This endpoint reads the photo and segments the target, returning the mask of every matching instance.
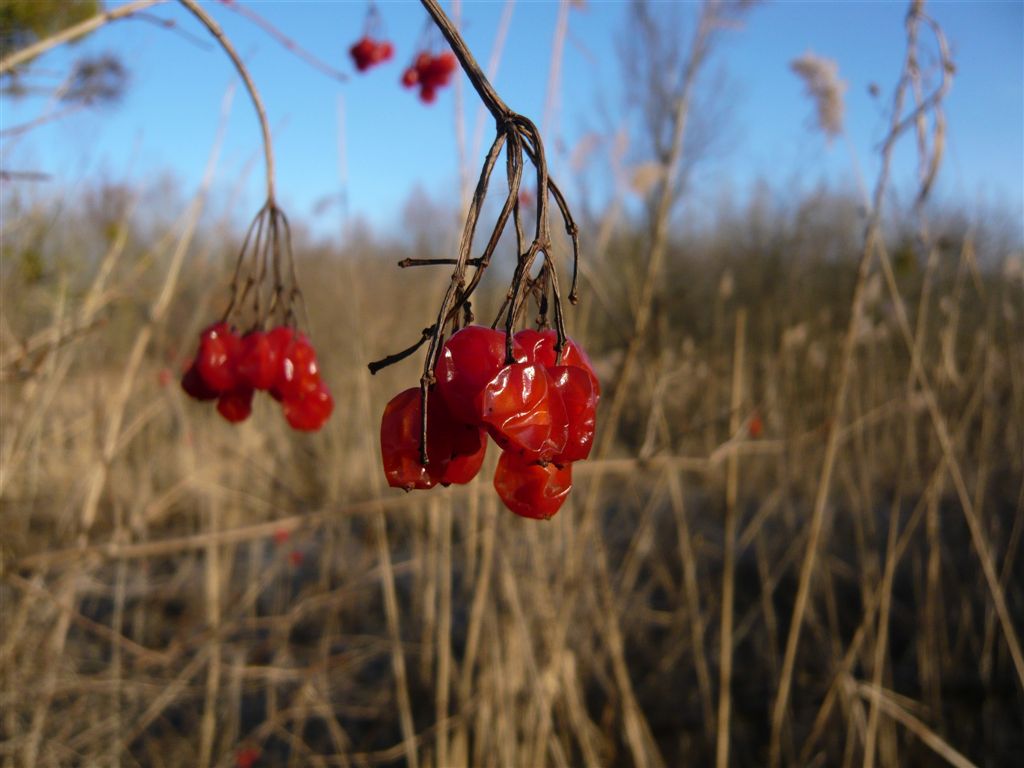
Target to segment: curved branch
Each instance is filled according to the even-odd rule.
[[[271,203],[274,199],[274,162],[269,125],[261,98],[249,73],[236,51],[233,45],[216,22],[193,0],[178,0],[188,10],[211,32],[233,63],[249,94],[257,114],[262,134],[266,169],[267,198]]]

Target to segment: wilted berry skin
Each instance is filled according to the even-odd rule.
[[[567,437],[564,449],[552,457],[553,462],[562,464],[588,459],[593,444],[596,426],[596,407],[599,399],[591,378],[585,369],[568,365],[551,367],[547,370],[553,382],[554,388],[560,397],[566,411]]]
[[[549,519],[560,509],[572,489],[572,477],[571,464],[560,467],[553,463],[543,465],[526,461],[513,453],[503,452],[499,460],[494,479],[494,487],[502,501],[511,511],[522,517],[537,519]]]
[[[445,342],[435,368],[436,388],[454,417],[464,423],[480,425],[481,421],[481,398],[484,387],[498,374],[505,364],[506,338],[504,333],[481,326],[468,326],[455,333]],[[514,345],[512,354],[519,355],[519,349]]]
[[[568,436],[568,428],[566,410],[554,381],[544,366],[516,363],[505,367],[484,387],[481,402],[482,419],[495,442],[505,450],[535,461],[548,461],[564,450]]]
[[[524,353],[526,361],[551,367],[556,365],[555,346],[557,342],[557,332],[552,329],[537,330],[525,329],[515,334],[515,340]],[[589,358],[579,345],[573,340],[567,337],[563,351],[561,364],[584,369],[592,380],[595,393],[599,398],[601,392],[600,384]]]
[[[432,488],[437,482],[421,462],[420,452],[422,407],[420,389],[410,388],[399,393],[387,404],[382,418],[380,437],[383,464],[386,478],[390,486],[407,490]],[[439,433],[432,431],[427,435],[427,452],[429,465],[441,461],[448,449],[439,443]]]

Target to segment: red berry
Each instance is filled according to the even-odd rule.
[[[277,378],[274,388],[285,399],[297,399],[316,390],[320,384],[319,369],[315,351],[306,337],[300,334],[289,343],[281,360]]]
[[[319,386],[313,391],[294,398],[286,398],[282,400],[284,414],[287,421],[294,429],[302,431],[315,431],[320,429],[330,416],[333,411],[334,403],[332,396],[324,384],[320,382]]]
[[[377,60],[381,62],[390,60],[393,56],[394,52],[394,45],[389,41],[384,41],[378,44],[376,51]]]
[[[430,410],[428,428],[430,434],[443,433],[446,437],[440,441],[441,445],[450,445],[449,454],[441,461],[432,463],[427,467],[430,473],[441,485],[464,484],[472,480],[479,471],[485,458],[487,442],[486,434],[477,426],[461,423],[452,416],[443,399],[435,394],[430,400]]]
[[[430,64],[433,58],[429,52],[424,51],[418,54],[414,62],[413,66],[418,72],[422,73]]]
[[[247,334],[241,339],[239,360],[236,369],[239,382],[259,390],[269,390],[275,383],[278,376],[280,347],[271,341],[269,334],[258,331],[254,331]]]
[[[381,421],[381,448],[384,471],[389,485],[407,490],[432,488],[438,480],[420,463],[421,419],[422,410],[420,389],[410,388],[398,394],[387,404]],[[437,467],[451,455],[451,446],[444,431],[431,428],[428,432],[427,447],[428,460],[432,468]]]
[[[226,420],[232,423],[237,423],[246,419],[251,413],[252,407],[253,391],[250,387],[222,393],[218,399],[217,410]]]
[[[533,461],[549,461],[565,449],[568,437],[568,420],[565,406],[552,378],[544,366],[522,363],[517,363],[503,368],[484,388],[481,399],[482,420],[492,437],[507,452],[514,452]]]
[[[525,329],[515,334],[515,339],[522,349],[527,362],[537,363],[550,367],[556,365],[555,345],[557,341],[557,332],[552,329],[537,330]],[[581,368],[587,371],[594,385],[595,394],[600,395],[600,384],[587,355],[575,341],[567,337],[563,351],[561,364]]]
[[[445,51],[435,58],[436,66],[443,72],[449,75],[455,71],[458,65],[457,59],[453,52],[449,51]]]
[[[366,70],[371,65],[375,44],[368,36],[364,36],[349,48],[349,52],[357,70],[361,72]]]
[[[218,393],[209,387],[201,375],[195,362],[192,362],[188,367],[182,377],[181,382],[181,386],[185,393],[194,399],[201,401],[207,401],[217,399]]]
[[[420,93],[420,98],[423,103],[430,104],[436,100],[436,88],[425,83],[421,86]]]
[[[234,389],[237,383],[236,368],[240,347],[240,339],[234,334],[226,323],[218,323],[205,329],[200,336],[200,343],[196,361],[198,371],[209,388],[217,392],[224,392]]]
[[[251,747],[246,747],[238,750],[235,757],[235,764],[236,768],[251,768],[261,756],[261,750]]]
[[[481,420],[481,396],[484,388],[505,365],[506,338],[504,333],[482,326],[474,326],[464,328],[453,335],[445,342],[435,368],[436,387],[454,418],[465,423],[479,425]],[[513,355],[518,359],[523,355],[514,342]]]
[[[545,465],[529,462],[505,451],[499,460],[494,479],[494,486],[503,503],[515,514],[533,519],[546,519],[552,517],[565,501],[572,487],[571,465],[560,467],[552,463]]]
[[[418,72],[415,67],[408,67],[403,73],[401,80],[403,87],[409,88],[413,87],[418,83],[419,77]]]
[[[568,432],[565,448],[552,458],[556,463],[563,464],[585,459],[589,456],[594,438],[598,396],[594,389],[592,381],[584,369],[571,366],[555,366],[547,369],[566,409]]]

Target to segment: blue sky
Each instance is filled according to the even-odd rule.
[[[311,52],[350,75],[340,84],[309,67],[248,21],[213,1],[204,4],[239,49],[264,97],[274,133],[280,201],[293,219],[306,220],[317,231],[330,231],[338,220],[338,208],[317,205],[341,192],[339,114],[343,107],[348,200],[352,212],[383,228],[394,226],[411,189],[418,186],[439,199],[457,194],[457,163],[453,91],[446,88],[433,106],[425,106],[396,83],[424,28],[426,15],[417,2],[379,2],[387,33],[397,49],[395,60],[364,75],[355,74],[347,58],[347,47],[361,35],[366,3],[325,0],[261,1],[247,4]],[[741,192],[760,178],[778,187],[852,184],[850,155],[842,141],[830,145],[810,127],[812,107],[788,63],[807,51],[835,59],[846,83],[847,128],[866,177],[873,179],[891,91],[904,51],[904,2],[803,2],[775,0],[753,10],[743,28],[725,34],[710,69],[723,78],[730,103],[725,150],[700,178],[705,202],[729,190]],[[116,108],[78,114],[2,144],[0,162],[4,169],[44,171],[55,178],[46,184],[73,188],[97,176],[146,182],[170,170],[190,190],[198,183],[216,130],[225,88],[238,81],[223,53],[147,22],[130,20],[109,25],[83,43],[56,51],[35,62],[39,70],[56,71],[84,51],[117,50],[131,70],[128,95]],[[939,196],[971,208],[981,203],[998,205],[1024,222],[1024,2],[932,1],[926,6],[950,38],[958,70],[947,105],[949,147],[938,186]],[[599,113],[616,114],[624,87],[617,50],[630,6],[623,1],[590,2],[570,14],[557,127],[546,143],[572,147],[586,131],[603,125]],[[517,0],[495,86],[512,107],[539,120],[543,112],[558,3],[547,0]],[[217,179],[222,191],[245,179],[241,221],[247,220],[262,202],[258,127],[243,91],[237,91]],[[486,63],[505,2],[462,2],[465,37],[480,60]],[[46,102],[30,98],[0,101],[0,127],[8,128],[38,116]],[[203,38],[206,32],[175,3],[155,8],[154,13]],[[897,187],[911,188],[914,167],[909,143],[896,164]],[[472,136],[478,101],[466,83],[464,113]],[[869,83],[881,86],[881,98],[869,96]],[[556,163],[556,173],[569,174],[566,162]],[[682,3],[685,17],[697,6]]]

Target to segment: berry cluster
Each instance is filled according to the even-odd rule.
[[[235,334],[225,321],[210,326],[201,333],[197,353],[181,380],[182,389],[192,398],[202,401],[217,400],[217,411],[229,422],[236,423],[244,420],[251,414],[253,397],[256,390],[266,391],[281,404],[286,420],[295,430],[316,431],[322,426],[333,411],[333,398],[320,376],[315,350],[304,335],[295,333],[290,327],[278,326],[267,332],[253,330],[241,337]]]
[[[422,51],[404,72],[401,79],[402,85],[407,88],[413,88],[419,85],[420,91],[419,97],[423,103],[431,103],[435,101],[437,89],[448,85],[458,65],[455,55],[450,50],[434,55],[427,51]]]
[[[422,395],[418,388],[405,390],[387,404],[380,429],[384,471],[390,485],[408,490],[469,482],[483,464],[488,433],[502,450],[493,484],[504,504],[519,516],[544,519],[555,515],[572,487],[571,463],[587,458],[592,447],[600,385],[584,352],[570,339],[566,339],[560,364],[556,354],[557,333],[553,330],[521,330],[511,340],[512,363],[507,363],[508,347],[505,333],[474,324],[457,332],[445,342],[435,368],[434,397],[427,397],[426,466],[422,462]]]
[[[364,35],[348,50],[358,72],[363,72],[374,66],[390,60],[394,54],[394,47],[390,41],[382,40],[375,40],[368,35]]]

